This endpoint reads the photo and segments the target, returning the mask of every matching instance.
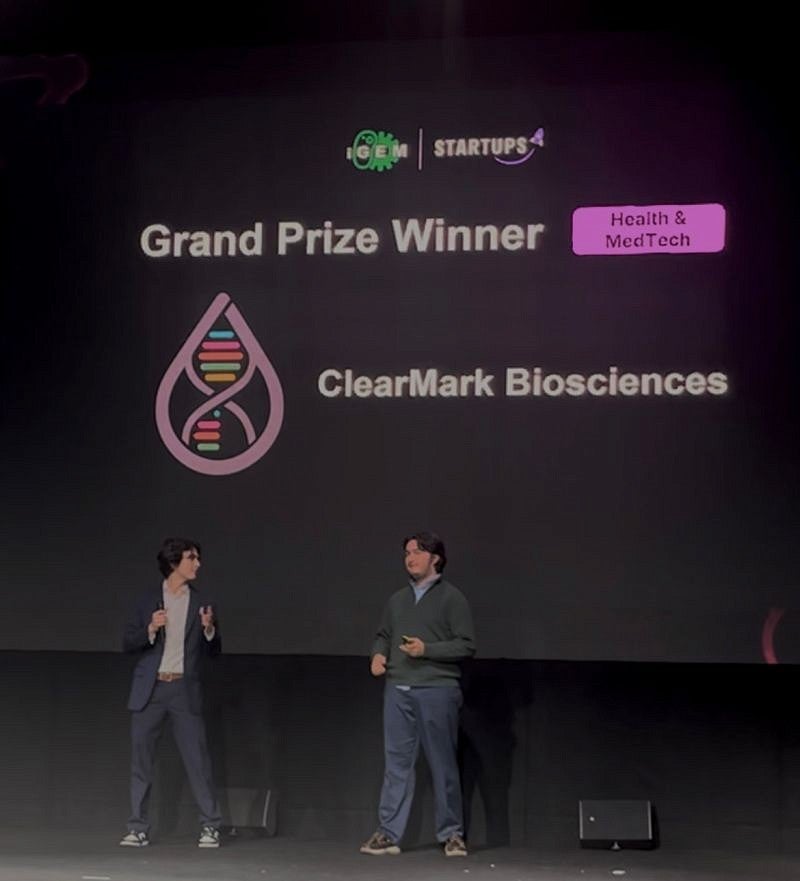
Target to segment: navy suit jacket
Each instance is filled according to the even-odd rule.
[[[128,705],[129,710],[138,711],[146,706],[153,692],[164,649],[164,635],[160,632],[152,646],[148,637],[148,628],[153,612],[163,604],[163,586],[159,585],[157,589],[147,593],[140,598],[126,625],[123,638],[123,651],[138,656],[133,675]],[[189,585],[190,593],[184,647],[184,673],[181,682],[186,689],[190,708],[193,713],[200,713],[202,709],[202,695],[201,682],[204,663],[208,657],[218,654],[221,649],[220,632],[215,610],[215,634],[212,640],[207,639],[203,631],[199,611],[202,606],[213,604],[206,598],[199,595],[194,587]]]

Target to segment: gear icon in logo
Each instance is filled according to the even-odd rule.
[[[360,170],[366,170],[382,172],[391,169],[398,163],[401,156],[401,146],[399,141],[391,132],[377,131],[369,129],[363,129],[355,136],[351,150],[352,163]]]
[[[387,133],[379,131],[376,139],[372,157],[371,167],[375,170],[379,172],[390,169],[400,160],[396,150],[399,146],[399,142],[392,133]]]

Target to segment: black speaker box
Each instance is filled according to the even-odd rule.
[[[650,800],[580,800],[579,805],[579,832],[581,847],[603,847],[617,849],[623,847],[631,847],[646,848],[655,846],[652,806]]]
[[[270,789],[265,789],[228,787],[222,792],[223,822],[235,835],[237,830],[249,829],[258,830],[263,834],[271,836],[275,834],[277,822],[277,804],[276,793]]]

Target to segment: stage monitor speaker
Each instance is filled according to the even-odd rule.
[[[653,812],[650,800],[580,800],[579,805],[579,832],[581,847],[602,847],[616,849],[624,847],[646,848],[655,846],[653,830]]]
[[[277,823],[277,799],[274,790],[239,787],[226,787],[223,794],[222,802],[224,821],[234,835],[241,829],[259,829],[270,836],[275,835]]]

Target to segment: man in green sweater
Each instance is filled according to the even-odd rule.
[[[371,670],[373,677],[385,676],[384,715],[385,774],[380,798],[378,830],[361,847],[362,854],[400,854],[399,844],[407,824],[415,787],[415,767],[420,745],[429,765],[434,790],[436,834],[446,856],[467,856],[463,833],[462,800],[456,752],[459,714],[462,702],[460,683],[460,662],[475,654],[474,629],[469,604],[461,592],[441,576],[447,562],[443,540],[435,533],[421,532],[404,539],[405,567],[410,578],[409,585],[390,596],[372,647]]]

